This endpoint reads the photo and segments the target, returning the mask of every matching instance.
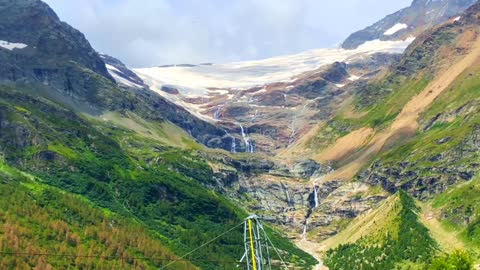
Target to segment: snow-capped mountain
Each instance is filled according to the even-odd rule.
[[[107,69],[109,73],[115,80],[118,83],[125,86],[132,87],[140,88],[146,86],[142,79],[135,73],[128,68],[124,63],[117,59],[111,56],[104,54],[99,54],[102,59],[105,63]]]
[[[342,48],[349,49],[354,49],[368,41],[375,40],[401,40],[411,36],[415,36],[427,29],[463,12],[477,1],[475,0],[414,0],[410,6],[388,16],[372,25],[364,29],[354,33],[347,38],[342,45]]]
[[[261,60],[221,64],[175,65],[137,69],[133,70],[149,88],[169,100],[186,109],[198,117],[222,127],[229,131],[225,133],[225,139],[232,138],[232,151],[272,151],[290,144],[313,127],[318,120],[326,117],[335,109],[331,108],[338,96],[349,91],[349,86],[360,79],[369,77],[370,73],[391,63],[395,57],[402,53],[415,38],[409,37],[399,41],[385,41],[375,40],[366,42],[354,50],[336,49],[318,49],[292,55],[282,56]],[[119,83],[131,86],[132,81],[124,82],[125,77],[117,78],[118,70],[109,67],[109,70]]]
[[[269,152],[286,147],[307,133],[320,121],[326,118],[339,108],[339,103],[359,88],[358,84],[394,63],[398,57],[424,30],[457,14],[473,4],[475,0],[415,0],[410,7],[400,10],[371,26],[350,36],[339,49],[318,49],[292,55],[281,56],[268,59],[221,64],[175,65],[133,69],[140,80],[131,81],[132,75],[127,75],[121,67],[106,63],[110,73],[120,84],[132,87],[148,87],[170,101],[184,108],[197,117],[228,130],[222,140],[232,140],[232,151],[253,151],[257,149]]]
[[[231,99],[240,92],[256,87],[262,87],[274,83],[292,83],[299,79],[301,74],[318,69],[336,62],[352,63],[378,53],[399,54],[413,41],[413,36],[401,41],[383,41],[377,40],[366,42],[355,50],[335,49],[320,49],[304,52],[299,54],[283,56],[261,60],[240,62],[224,64],[192,65],[170,66],[133,69],[151,89],[175,102],[186,101],[198,98],[222,97],[227,100]],[[202,112],[201,106],[189,107],[197,112]],[[357,75],[352,74],[352,79]],[[177,90],[172,93],[171,89]],[[196,104],[199,102],[190,102]]]

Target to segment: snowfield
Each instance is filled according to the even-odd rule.
[[[165,85],[177,88],[184,97],[196,97],[207,96],[209,92],[213,92],[212,88],[227,89],[244,89],[276,82],[292,81],[296,75],[336,62],[347,62],[377,53],[401,53],[415,39],[411,37],[403,41],[385,41],[375,40],[367,42],[355,50],[335,49],[318,49],[304,52],[299,54],[276,57],[262,60],[229,63],[225,64],[199,65],[191,67],[174,66],[166,67],[138,68],[133,70],[155,91],[160,91],[161,87]]]
[[[10,51],[14,49],[23,49],[27,47],[28,47],[28,45],[21,43],[12,43],[7,41],[1,40],[0,41],[0,47],[10,50]]]
[[[223,64],[200,65],[190,66],[170,66],[132,69],[136,74],[154,91],[198,116],[203,113],[199,105],[188,104],[186,98],[208,97],[210,95],[230,93],[277,82],[285,82],[294,81],[297,75],[337,62],[344,62],[348,63],[376,53],[402,53],[415,38],[411,37],[402,41],[385,41],[377,40],[369,41],[354,50],[336,49],[316,49],[297,54],[276,57],[262,60],[238,62]],[[177,96],[161,90],[164,85],[175,88],[180,92]],[[353,75],[348,79],[352,81],[360,78]],[[233,95],[227,95],[227,99],[232,99]],[[204,119],[209,116],[202,115]]]
[[[392,27],[385,32],[384,35],[389,36],[394,34],[401,30],[409,28],[407,24],[399,23],[398,23]]]
[[[142,86],[132,82],[118,75],[119,73],[122,74],[123,74],[122,72],[112,65],[106,64],[107,71],[108,71],[110,75],[114,78],[117,83],[122,84],[129,87],[140,88],[144,87]]]

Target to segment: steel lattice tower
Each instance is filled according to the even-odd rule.
[[[258,216],[252,215],[245,219],[244,226],[244,239],[245,253],[240,261],[246,261],[246,270],[271,270],[270,248],[268,244],[268,237],[261,222],[260,221]]]

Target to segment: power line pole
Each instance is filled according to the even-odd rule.
[[[252,215],[245,219],[244,226],[244,242],[245,252],[240,262],[246,261],[246,270],[271,270],[270,248],[268,244],[268,237],[261,222],[260,221],[259,217],[255,215]]]

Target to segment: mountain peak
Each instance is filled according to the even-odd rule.
[[[27,73],[13,71],[27,67],[34,68],[48,63],[49,68],[57,68],[70,62],[74,62],[99,74],[112,81],[113,81],[104,64],[100,57],[95,51],[82,33],[60,20],[53,10],[45,3],[39,0],[0,0],[0,17],[3,19],[0,21],[1,39],[7,43],[17,43],[26,44],[25,49],[10,51],[0,50],[4,62],[9,62],[8,59],[16,58],[15,65],[11,67],[0,75],[0,77],[14,78],[19,79],[17,74],[23,74],[22,76],[30,77],[29,80],[43,80],[32,71]]]
[[[388,16],[374,24],[364,29],[354,33],[347,38],[341,46],[345,49],[355,49],[366,42],[374,40],[380,40],[384,41],[391,40],[401,40],[413,36],[418,36],[421,32],[450,18],[464,11],[476,2],[476,0],[414,0],[410,6]]]

